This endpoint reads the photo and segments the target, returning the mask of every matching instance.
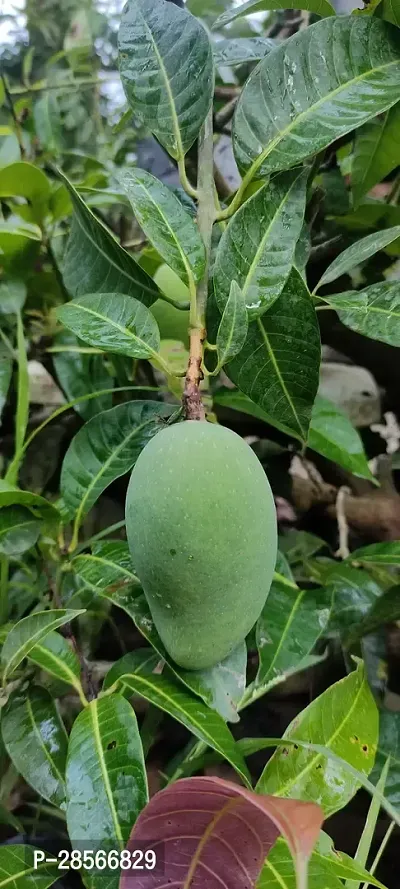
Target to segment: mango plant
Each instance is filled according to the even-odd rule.
[[[399,346],[400,136],[400,13],[384,0],[339,16],[327,0],[304,0],[302,13],[266,0],[237,4],[128,0],[118,26],[119,71],[127,105],[118,123],[106,121],[96,101],[98,136],[93,155],[67,145],[68,91],[100,87],[95,77],[83,84],[75,52],[52,84],[50,75],[31,83],[32,58],[25,59],[23,85],[2,74],[0,172],[0,407],[3,417],[0,493],[1,740],[0,745],[0,885],[46,888],[77,871],[87,889],[156,887],[323,889],[369,885],[386,889],[376,872],[393,828],[399,825],[399,713],[388,707],[394,694],[390,643],[400,617],[400,498],[396,489],[400,433],[386,368],[395,368]],[[387,393],[386,422],[352,422],[349,405],[326,396],[324,347],[351,344]],[[354,856],[336,851],[322,821],[347,807],[361,787],[370,800],[364,828],[353,844]],[[312,690],[318,688],[281,733],[271,732],[264,716],[271,696],[294,683]],[[136,162],[143,133],[172,165],[174,185]],[[374,861],[368,859],[380,810],[391,819]],[[122,516],[113,522],[106,491],[127,502]],[[252,30],[254,13],[267,13],[260,34]],[[252,713],[260,713],[261,732],[252,725]],[[276,479],[285,477],[285,497]]]

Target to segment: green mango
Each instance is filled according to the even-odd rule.
[[[187,347],[189,343],[189,311],[177,309],[160,298],[151,306],[151,310],[158,324],[160,331],[161,339],[166,339],[180,341]],[[185,302],[190,300],[189,290],[172,269],[167,265],[163,263],[157,270],[154,276],[154,281],[165,294],[170,297],[181,302]]]
[[[165,428],[154,436],[140,454],[132,473],[126,499],[126,525],[128,541],[135,570],[141,581],[156,628],[169,654],[179,666],[193,670],[211,667],[229,655],[250,631],[263,609],[271,584],[277,552],[276,512],[268,480],[260,463],[251,449],[237,434],[224,427],[203,421],[185,421]]]

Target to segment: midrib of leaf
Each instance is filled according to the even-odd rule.
[[[283,632],[280,639],[279,644],[277,648],[274,656],[272,660],[262,684],[267,683],[268,678],[280,652],[294,618],[296,612],[305,593],[305,590],[299,590],[299,593],[292,607],[287,623]]]
[[[291,193],[294,186],[296,184],[299,177],[294,181],[288,191],[284,196],[277,209],[262,239],[261,240],[254,257],[249,267],[248,273],[246,276],[245,283],[243,289],[243,295],[245,296],[251,281],[253,274],[270,233],[283,207]]]
[[[169,232],[178,250],[185,268],[189,281],[193,278],[193,274],[185,253],[182,248],[178,239],[167,218],[164,214],[160,205],[158,205],[146,187],[140,182],[139,185],[145,193],[152,204],[161,217]]]
[[[205,846],[212,834],[215,828],[219,822],[229,811],[237,806],[237,800],[235,797],[225,804],[222,809],[217,812],[209,823],[200,839],[190,864],[186,878],[184,883],[182,889],[190,889],[193,880],[196,875],[196,871],[200,861],[201,854]],[[231,853],[233,852],[235,858],[238,860],[234,851],[226,841],[219,837],[220,841],[228,846]],[[219,879],[215,871],[211,871],[213,875],[217,877],[218,881],[223,883],[224,887],[226,884]],[[241,865],[242,869],[245,873],[246,879],[249,876],[242,863]]]
[[[137,284],[144,291],[154,296],[156,295],[156,289],[152,289],[140,281],[136,281],[128,272],[114,261],[92,237],[88,230],[83,224],[78,211],[74,217],[81,229],[92,245],[109,264],[121,275],[129,281]],[[120,249],[125,253],[113,236],[103,224],[100,220],[98,220],[82,200],[82,205],[84,209],[93,220],[94,224],[100,226],[104,231],[104,233],[110,237],[114,243],[116,249]],[[131,258],[128,253],[126,255],[130,260]]]
[[[288,885],[283,879],[279,873],[269,861],[267,857],[264,863],[264,867],[267,866],[280,886],[284,889],[289,889]]]
[[[92,479],[89,485],[86,489],[77,512],[74,525],[74,531],[73,538],[70,545],[70,552],[75,548],[77,541],[77,537],[84,508],[87,501],[94,487],[112,463],[129,441],[139,433],[147,426],[154,422],[154,420],[149,420],[139,426],[134,428],[112,452],[96,475]]]
[[[252,163],[243,180],[242,186],[242,190],[246,187],[262,164],[280,142],[301,122],[313,115],[314,111],[330,100],[360,81],[365,81],[374,74],[380,73],[394,65],[400,65],[400,60],[393,60],[375,68],[370,69],[367,74],[363,73],[346,82],[322,97],[309,108],[302,112],[287,125],[283,130],[279,131],[276,137],[271,141],[267,147]],[[381,111],[387,110],[394,104],[389,102],[388,106]]]
[[[114,327],[126,336],[139,344],[144,346],[148,354],[151,354],[154,358],[158,359],[159,357],[158,353],[141,338],[132,332],[128,328],[121,325],[117,322],[99,313],[94,310],[84,306],[78,301],[74,304],[81,310],[99,319],[104,323],[105,322],[111,326]]]
[[[357,312],[366,315],[373,312],[385,315],[390,316],[400,317],[400,312],[390,310],[386,310],[378,307],[375,307],[372,303],[364,307],[350,304],[347,308],[348,311]],[[345,311],[347,307],[338,307],[337,311]]]
[[[364,690],[365,682],[365,677],[364,677],[348,711],[331,736],[324,744],[324,746],[329,748],[333,743],[344,727],[351,716],[356,706],[357,706],[359,697]],[[312,768],[319,759],[323,758],[323,754],[318,754],[312,758],[302,771],[298,773],[294,778],[289,780],[286,784],[282,786],[274,792],[274,795],[280,796],[286,793],[289,788],[303,778]]]
[[[84,559],[99,562],[103,565],[108,566],[115,570],[116,569],[121,573],[125,574],[128,577],[133,581],[137,581],[138,579],[136,575],[120,565],[117,564],[100,556],[96,556],[92,554],[88,554],[83,556]],[[78,561],[79,557],[75,560]]]
[[[21,877],[29,875],[33,873],[36,874],[40,870],[47,870],[47,862],[39,864],[35,867],[30,867],[9,876],[5,879],[0,881],[0,887],[6,886],[8,884],[17,880]],[[55,875],[55,880],[57,879],[57,875]]]
[[[162,57],[159,52],[157,45],[155,41],[151,30],[143,16],[142,17],[144,27],[148,34],[156,56],[165,85],[170,106],[174,132],[177,145],[177,158],[183,158],[184,156],[178,117],[176,111],[174,99],[169,79]]]
[[[0,539],[5,536],[11,532],[15,532],[21,528],[25,528],[30,525],[35,523],[37,520],[32,515],[32,519],[26,519],[25,521],[21,521],[5,529],[0,531]]]
[[[43,739],[37,726],[35,720],[31,703],[29,696],[27,696],[26,700],[28,715],[31,722],[31,726],[34,733],[39,743],[42,748],[45,755],[53,771],[57,777],[63,787],[65,788],[65,780],[61,774],[58,768],[53,760],[50,756],[48,751],[43,741]],[[65,735],[67,739],[67,734],[64,727]]]
[[[296,422],[300,431],[301,438],[305,440],[306,436],[301,424],[296,410],[283,378],[273,350],[271,346],[265,329],[260,318],[257,318],[256,321],[270,358],[282,389],[285,396],[294,416]]]
[[[63,672],[65,676],[69,677],[70,683],[76,688],[80,687],[80,683],[78,678],[68,666],[50,650],[45,648],[42,645],[38,644],[35,647],[49,660],[57,664],[61,672]],[[34,660],[31,649],[30,658]]]
[[[92,702],[90,709],[92,720],[92,724],[100,768],[103,780],[104,787],[108,801],[114,826],[116,836],[122,849],[124,846],[124,841],[112,793],[108,772],[105,764],[97,710],[98,703],[97,700]]]

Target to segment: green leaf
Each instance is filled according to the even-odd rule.
[[[235,6],[222,14],[215,22],[212,30],[221,28],[230,23],[239,17],[260,12],[280,9],[279,4],[279,0],[249,0],[239,6]],[[295,6],[296,0],[286,0],[285,9],[302,9],[307,10],[321,16],[329,16],[335,14],[335,10],[328,0],[301,0],[300,6]]]
[[[134,572],[128,545],[126,541],[113,540],[94,544],[91,554],[84,554],[76,556],[72,562],[72,566],[76,573],[84,582],[88,586],[96,592],[115,591],[139,585],[139,581]]]
[[[27,295],[27,290],[26,286],[22,281],[16,280],[10,280],[0,283],[0,314],[15,314],[22,309]]]
[[[38,166],[24,162],[16,162],[0,170],[0,198],[7,198],[16,196],[25,198],[29,203],[28,209],[30,213],[26,221],[41,224],[48,208],[48,202],[50,195],[50,184],[46,176]],[[19,213],[24,208],[18,208]]]
[[[381,341],[393,346],[400,346],[400,285],[398,281],[392,282],[380,282],[371,285],[363,290],[345,292],[324,297],[329,305],[336,310],[341,322],[351,329],[370,338]]]
[[[13,216],[5,220],[0,220],[0,251],[10,262],[14,261],[16,256],[42,240],[42,234],[40,229],[37,225],[25,222],[18,217]]]
[[[18,505],[27,507],[32,509],[47,522],[55,524],[60,521],[60,515],[56,507],[44,498],[39,495],[27,491],[23,491],[2,479],[0,479],[0,509],[4,507]]]
[[[158,252],[179,277],[187,283],[193,278],[196,283],[202,278],[205,268],[205,249],[197,226],[193,218],[187,211],[177,196],[165,185],[145,170],[135,169],[124,174],[121,181],[132,206],[136,218],[142,229]]]
[[[218,363],[220,368],[239,354],[246,340],[248,329],[248,320],[246,307],[242,291],[235,280],[232,280],[230,287],[230,292],[224,308],[218,330],[216,343],[217,347]]]
[[[159,296],[159,291],[153,280],[118,243],[112,234],[92,212],[66,177],[60,173],[59,174],[70,195],[74,210],[74,214],[62,271],[65,286],[73,297],[88,293],[109,292],[123,293],[136,298],[140,302],[149,307]]]
[[[155,627],[145,595],[136,595],[128,590],[118,588],[117,584],[115,589],[98,589],[98,592],[118,607],[122,608],[131,618],[140,632],[158,654],[160,659],[165,661],[173,675],[211,708],[221,715],[225,721],[238,722],[237,705],[242,696],[245,686],[247,659],[247,651],[245,643],[239,646],[225,659],[211,668],[202,670],[185,670],[177,665],[170,657],[163,644]],[[77,574],[84,579],[87,572],[81,570],[78,564]],[[79,563],[80,556],[73,561]]]
[[[182,689],[177,684],[162,676],[156,675],[146,676],[129,674],[122,677],[124,684],[134,693],[139,694],[151,703],[168,713],[182,724],[198,738],[223,756],[234,768],[247,786],[250,786],[250,777],[244,760],[228,728],[220,715]]]
[[[376,756],[375,763],[370,779],[373,784],[377,784],[383,768],[389,756],[390,757],[389,770],[384,791],[385,796],[397,810],[400,806],[400,713],[387,710],[381,708],[380,715],[380,726],[378,748]]]
[[[84,612],[80,610],[55,609],[50,611],[36,612],[24,618],[14,625],[8,634],[4,643],[1,654],[1,662],[3,666],[3,685],[7,678],[19,665],[35,645],[41,642],[50,631],[71,621]]]
[[[229,296],[231,281],[235,280],[242,289],[250,321],[264,313],[280,295],[288,279],[294,260],[296,245],[300,236],[304,217],[308,170],[297,170],[274,178],[250,197],[236,213],[223,234],[218,247],[214,269],[214,290],[218,307],[222,312]]]
[[[62,146],[62,127],[59,104],[57,98],[52,91],[48,90],[43,92],[42,96],[35,103],[33,109],[33,116],[35,127],[36,135],[42,147],[51,154],[54,155],[58,153]]]
[[[308,447],[349,471],[356,476],[370,480],[375,479],[369,468],[361,438],[349,419],[334,403],[317,395],[313,408],[308,440]]]
[[[17,770],[38,794],[57,806],[63,808],[65,801],[65,784],[64,780],[68,741],[67,734],[54,701],[45,689],[34,687],[23,695],[18,693],[11,696],[3,712],[1,723],[3,740],[11,760]]]
[[[82,691],[80,677],[80,664],[77,655],[67,640],[59,633],[52,631],[29,651],[29,659],[55,678],[67,683],[74,687],[80,696],[82,696]]]
[[[382,594],[382,589],[370,575],[365,571],[351,567],[344,563],[334,567],[327,580],[326,584],[333,596],[334,605],[330,628],[341,632],[345,634],[365,616],[373,604]]]
[[[322,276],[315,290],[319,289],[323,285],[329,283],[346,274],[351,270],[385,247],[400,236],[400,226],[395,226],[369,235],[357,241],[345,250],[331,263]]]
[[[342,879],[356,879],[366,881],[372,885],[385,889],[382,883],[373,876],[363,867],[356,861],[348,855],[335,849],[331,837],[327,835],[324,831],[321,830],[317,847],[314,853],[326,870],[327,874],[333,874]]]
[[[160,656],[150,648],[142,648],[127,653],[114,663],[105,676],[102,689],[104,691],[110,688],[125,674],[136,674],[151,675],[160,662]],[[131,697],[131,693],[129,689],[124,689],[120,692]]]
[[[331,596],[324,590],[301,590],[292,582],[283,578],[274,579],[265,606],[256,624],[256,638],[259,657],[259,666],[255,685],[276,685],[288,673],[299,667],[304,658],[311,652],[316,642],[328,625],[331,607]]]
[[[400,27],[400,11],[397,0],[383,0],[381,9],[382,13],[382,17],[386,20],[394,24],[398,27]]]
[[[73,349],[83,343],[69,331],[62,331],[55,336],[53,342],[53,346],[70,346],[72,351],[64,351],[57,353],[53,353],[52,360],[58,381],[69,402],[87,394],[108,388],[113,384],[102,355],[94,354],[84,354]],[[109,409],[112,405],[112,393],[75,404],[74,409],[85,421],[103,410]]]
[[[380,597],[375,599],[370,608],[363,618],[350,629],[345,640],[346,647],[350,647],[364,636],[376,632],[377,629],[400,619],[400,586],[394,586],[385,592]]]
[[[47,864],[43,862],[35,863],[35,852],[41,851],[34,846],[18,844],[0,846],[0,889],[11,883],[15,889],[27,889],[27,885],[31,889],[48,889],[59,877],[58,863],[54,864]]]
[[[356,670],[329,688],[296,717],[284,733],[283,738],[293,738],[324,746],[366,776],[370,773],[374,762],[378,738],[379,721],[377,708],[369,688],[362,661]],[[258,792],[290,797],[319,802],[327,816],[344,807],[355,794],[360,785],[354,777],[325,756],[312,751],[289,746],[276,751],[266,765],[257,786]]]
[[[360,562],[364,564],[391,565],[400,566],[400,541],[391,541],[387,542],[374,544],[362,547],[352,552],[347,561],[356,562]]]
[[[396,29],[373,17],[340,16],[328,18],[302,30],[267,55],[250,76],[239,98],[234,120],[233,139],[235,156],[241,172],[251,170],[251,177],[261,178],[275,171],[288,169],[325,148],[334,141],[398,102],[400,79],[400,36]],[[336,63],[340,51],[340,65]]]
[[[97,415],[81,428],[72,441],[65,455],[61,472],[60,489],[65,504],[71,515],[76,515],[74,538],[72,548],[76,545],[79,526],[81,520],[94,504],[102,492],[117,478],[130,471],[144,446],[162,426],[162,418],[166,418],[174,412],[175,406],[156,402],[135,401],[121,404]]]
[[[258,36],[256,37],[248,37],[229,39],[220,39],[214,44],[213,51],[215,64],[218,66],[233,66],[260,60],[276,46],[276,41],[270,38]]]
[[[315,311],[307,289],[298,272],[293,269],[280,296],[266,314],[249,325],[247,340],[240,354],[227,365],[226,371],[231,380],[263,410],[268,414],[269,422],[302,441],[306,441],[313,403],[318,388],[320,357],[320,335]]]
[[[129,103],[146,128],[151,131],[172,157],[181,160],[196,139],[212,102],[214,82],[212,48],[206,32],[201,23],[188,12],[162,0],[129,0],[122,17],[119,33],[119,68],[122,81]]]
[[[66,774],[68,834],[73,848],[110,851],[124,849],[136,819],[148,800],[147,780],[141,742],[135,714],[130,704],[120,695],[115,694],[94,700],[79,714],[73,725],[69,742]],[[105,885],[105,875],[107,888],[118,887],[119,869],[105,874],[98,870],[86,870],[85,883],[91,887]]]
[[[21,554],[32,547],[37,542],[41,527],[41,521],[32,514],[28,509],[18,506],[11,506],[0,509],[0,553],[7,555],[16,555]]]
[[[286,842],[282,839],[278,839],[265,860],[263,868],[257,882],[257,889],[297,889],[297,882],[293,859]],[[307,889],[343,889],[343,883],[333,874],[329,874],[320,856],[312,852],[308,865]]]
[[[148,308],[132,297],[117,293],[101,293],[82,296],[58,308],[57,315],[60,321],[84,341],[91,345],[114,353],[126,355],[135,358],[144,358],[155,357],[160,345],[160,336],[156,322]]]
[[[351,176],[352,190],[354,206],[357,207],[362,198],[366,194],[398,166],[398,146],[400,135],[400,103],[397,103],[382,116],[375,118],[361,128],[356,132]]]

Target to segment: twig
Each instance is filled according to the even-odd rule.
[[[225,100],[237,99],[241,92],[241,88],[237,87],[227,86],[216,86],[214,90],[214,95],[216,99]]]
[[[339,536],[339,547],[335,555],[344,560],[350,555],[350,550],[348,545],[349,529],[347,522],[345,511],[345,497],[351,493],[350,489],[346,486],[341,486],[338,491],[336,502],[336,511]]]
[[[208,276],[211,245],[212,228],[215,217],[213,163],[213,143],[212,110],[210,110],[201,131],[199,139],[198,162],[198,192],[199,196],[198,211],[198,226],[205,248],[206,260],[204,274],[195,291],[191,295],[190,318],[190,353],[182,401],[186,419],[197,420],[205,420],[205,411],[200,392],[200,383],[203,377],[203,373],[201,368],[203,356],[203,343],[206,337],[205,322],[205,314],[208,289]]]

